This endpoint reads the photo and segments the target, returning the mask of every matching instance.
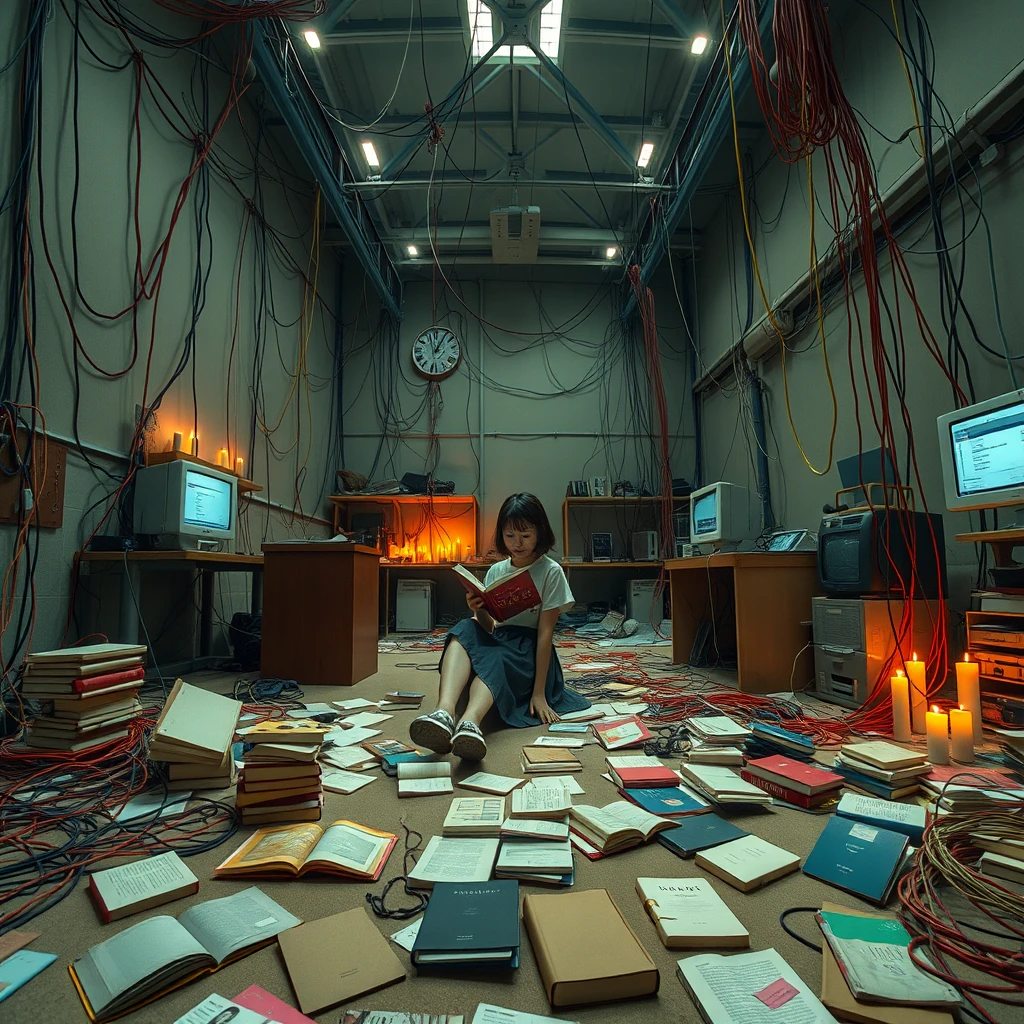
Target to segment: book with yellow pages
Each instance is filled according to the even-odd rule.
[[[289,825],[259,829],[214,870],[215,877],[224,878],[258,876],[263,877],[300,877],[308,873],[327,873],[373,882],[379,877],[388,858],[397,841],[397,835],[345,820],[337,820],[325,829],[316,824]]]
[[[252,886],[233,895],[200,903],[175,918],[161,915],[134,924],[88,950],[69,966],[69,972],[91,1022],[104,1024],[148,1004],[175,989],[242,958],[273,941],[278,934],[303,923],[256,887]]]

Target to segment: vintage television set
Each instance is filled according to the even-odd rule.
[[[233,546],[237,516],[237,476],[182,459],[138,470],[135,475],[133,528],[136,535],[149,541],[154,547],[171,550],[230,551]]]
[[[692,544],[712,544],[718,550],[731,550],[743,543],[755,540],[761,532],[759,499],[743,486],[720,481],[694,491],[690,495],[690,540]]]

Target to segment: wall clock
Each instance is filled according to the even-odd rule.
[[[435,325],[422,332],[413,344],[412,354],[413,364],[417,373],[430,380],[442,380],[454,373],[461,359],[461,345],[455,334],[447,328]]]

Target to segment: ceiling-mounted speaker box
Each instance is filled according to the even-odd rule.
[[[513,206],[491,210],[490,217],[493,262],[497,264],[526,263],[535,263],[537,259],[541,218],[539,206]]]

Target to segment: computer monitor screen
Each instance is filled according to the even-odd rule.
[[[191,526],[204,527],[223,530],[228,529],[231,524],[232,488],[228,481],[189,469],[186,473],[183,518],[184,523]]]
[[[963,497],[979,495],[995,491],[1024,486],[1024,402],[959,420],[949,425],[957,496]]]
[[[695,538],[702,535],[715,532],[718,528],[718,492],[713,490],[693,501],[691,513],[692,521],[692,534]]]

